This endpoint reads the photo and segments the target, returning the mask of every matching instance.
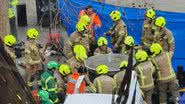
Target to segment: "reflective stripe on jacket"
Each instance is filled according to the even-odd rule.
[[[154,82],[153,75],[155,71],[155,68],[151,61],[145,61],[147,62],[139,63],[135,68],[135,69],[137,73],[138,79],[140,86],[141,89],[145,91],[151,90],[154,86]]]

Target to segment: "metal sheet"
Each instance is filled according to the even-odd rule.
[[[68,95],[64,104],[111,104],[112,96],[111,94],[71,94],[73,95]]]
[[[128,55],[122,54],[114,54],[110,53],[112,54],[104,54],[93,56],[89,58],[87,58],[89,59],[85,61],[85,66],[90,70],[91,70],[95,71],[97,66],[101,64],[104,64],[108,66],[109,68],[109,72],[114,72],[119,71],[119,65],[121,61],[128,60]],[[133,58],[133,63],[135,64],[136,62]]]

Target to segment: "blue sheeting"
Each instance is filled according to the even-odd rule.
[[[127,24],[128,29],[128,33],[133,36],[136,42],[136,44],[139,44],[141,35],[142,25],[144,19],[144,15],[145,9],[128,8],[110,5],[91,1],[89,0],[59,0],[60,13],[63,23],[67,30],[67,33],[70,34],[74,31],[75,31],[75,25],[77,21],[80,10],[85,8],[89,3],[100,17],[102,23],[102,27],[96,31],[96,35],[99,36],[103,34],[105,32],[111,27],[113,23],[109,17],[109,13],[113,10],[118,10],[122,12],[123,14],[123,18],[122,16],[123,21]],[[185,41],[185,34],[184,36],[185,30],[185,13],[177,13],[171,12],[157,11],[157,16],[163,16],[166,18],[167,22],[167,28],[168,28],[173,32],[175,39],[175,53],[173,59],[173,66],[175,71],[178,65],[183,65],[185,68],[185,46],[182,45]]]

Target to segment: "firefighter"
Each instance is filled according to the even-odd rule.
[[[4,38],[4,43],[6,47],[5,48],[6,52],[7,50],[7,54],[8,52],[10,56],[13,60],[15,64],[16,62],[16,58],[15,51],[13,47],[16,43],[16,38],[12,35],[6,35]]]
[[[73,49],[73,51],[75,55],[75,57],[73,57],[67,61],[68,65],[70,66],[73,73],[77,72],[82,69],[86,69],[84,63],[85,59],[87,59],[87,54],[85,53],[87,53],[85,49],[82,45],[75,45]],[[87,92],[95,92],[96,90],[95,88],[89,79],[89,77],[87,73],[83,73],[85,77],[84,78],[85,81],[87,86],[86,85]]]
[[[154,30],[153,36],[154,34],[154,42],[157,43],[158,43],[162,46],[163,50],[163,51],[168,52],[170,53],[170,57],[172,57],[174,52],[175,45],[173,33],[168,29],[164,26],[166,26],[166,21],[164,17],[158,17],[158,19],[157,17],[153,26],[152,27],[153,32]]]
[[[115,85],[113,78],[111,78],[111,77],[107,75],[108,71],[108,66],[101,64],[103,65],[99,65],[96,67],[96,71],[99,76],[100,74],[100,76],[94,79],[93,83],[96,88],[96,92],[102,94],[112,94],[115,86],[114,83]]]
[[[38,97],[39,96],[41,101],[39,102],[42,104],[54,104],[54,102],[50,99],[49,98],[49,93],[48,92],[44,90],[40,90],[38,93]]]
[[[127,29],[126,24],[122,21],[121,16],[121,15],[120,11],[115,10],[111,12],[110,15],[111,18],[114,23],[113,26],[108,32],[104,33],[104,36],[110,35],[112,36],[112,40],[111,44],[113,45],[113,51],[117,52],[115,53],[120,53],[122,48],[122,44],[124,44],[124,40],[127,35]]]
[[[99,47],[95,50],[94,55],[103,54],[105,54],[112,53],[112,49],[108,47],[107,48],[108,43],[107,39],[104,37],[100,37],[97,42],[98,46]]]
[[[128,55],[131,49],[134,45],[134,40],[132,36],[126,36],[124,42],[124,44],[122,48],[121,53],[126,54]]]
[[[152,61],[156,68],[158,88],[159,88],[159,94],[160,104],[167,104],[167,91],[169,91],[172,95],[172,99],[173,103],[178,104],[179,94],[178,89],[179,85],[177,80],[176,77],[175,73],[172,66],[171,61],[170,53],[168,52],[163,51],[162,47],[161,45],[157,43],[153,43],[150,48],[151,53],[153,53]]]
[[[59,101],[57,94],[58,92],[57,80],[54,78],[54,71],[58,69],[59,66],[58,63],[57,63],[53,61],[49,61],[47,64],[47,68],[48,70],[41,74],[41,85],[42,89],[48,91],[49,95],[49,97],[54,103],[58,103]]]
[[[84,47],[81,45],[75,45],[73,48],[73,52],[75,56],[68,60],[67,61],[68,65],[71,67],[72,71],[72,72],[76,72],[78,69],[79,67],[80,69],[80,66],[84,67],[84,60],[87,59],[87,53],[85,47]]]
[[[148,55],[146,51],[142,50],[138,50],[135,54],[135,58],[137,63],[136,62],[135,69],[138,77],[138,81],[141,89],[144,95],[144,99],[147,104],[152,104],[152,97],[154,85],[154,80],[153,75],[155,72],[155,68],[154,66],[150,60],[148,60]]]
[[[11,34],[15,36],[17,38],[18,38],[17,35],[16,22],[15,11],[16,13],[16,6],[19,2],[19,0],[9,0],[9,5],[8,14],[9,18],[10,30]]]
[[[73,50],[73,46],[77,44],[81,44],[85,47],[88,52],[90,52],[89,45],[89,33],[87,29],[85,24],[81,22],[78,22],[76,26],[76,31],[72,33],[68,40],[67,41],[65,45],[65,51],[67,52],[65,52],[68,58],[70,58],[74,56],[73,53],[72,48]]]
[[[142,44],[145,48],[149,48],[152,43],[153,43],[154,39],[153,35],[152,34],[152,26],[156,15],[155,10],[151,9],[148,9],[145,14],[145,19],[143,23],[142,34],[141,41],[142,39]]]
[[[88,5],[85,9],[86,10],[81,10],[78,17],[80,21],[80,18],[81,20],[82,16],[87,15],[89,16],[91,20],[89,26],[87,27],[90,31],[90,37],[91,43],[94,43],[95,41],[95,35],[94,34],[97,29],[101,27],[101,21],[99,17],[93,10],[92,6]]]
[[[81,72],[80,74],[79,71],[79,69],[77,73],[77,71],[73,73],[73,74],[69,76],[67,84],[67,88],[66,93],[69,94],[83,93],[87,92],[85,91],[86,87],[86,84],[84,79],[84,75],[81,75],[81,74],[82,73],[86,73],[84,71],[86,70],[81,70]]]
[[[67,80],[70,74],[72,74],[72,72],[70,66],[66,64],[61,64],[59,68],[59,71],[61,75],[61,81],[60,79],[61,83],[61,86],[60,86],[64,92],[65,89],[66,91],[66,86]]]
[[[61,89],[60,89],[62,85],[63,87],[63,80],[61,78],[59,70],[59,64],[55,61],[49,61],[47,64],[47,68],[52,71],[54,79],[55,78],[57,82],[58,91],[61,91]]]
[[[24,61],[25,59],[26,72],[28,76],[27,81],[28,87],[29,85],[32,90],[33,86],[33,83],[35,79],[36,76],[37,78],[37,81],[41,80],[40,79],[40,75],[43,73],[43,69],[41,68],[42,58],[41,54],[37,46],[36,38],[38,37],[38,31],[34,28],[32,28],[28,30],[27,33],[27,41],[25,43],[25,57]],[[37,77],[37,72],[39,74]]]
[[[128,61],[125,61],[125,60],[121,62],[119,66],[120,70],[120,72],[116,73],[113,78],[115,83],[115,87],[114,91],[115,91],[117,95],[121,85],[121,83],[124,77],[126,70],[126,69],[128,65]]]

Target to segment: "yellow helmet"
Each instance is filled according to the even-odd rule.
[[[132,36],[126,36],[124,42],[126,45],[130,46],[134,45],[134,40]]]
[[[27,32],[27,37],[33,39],[37,38],[38,36],[38,31],[34,28],[30,28],[32,29],[28,29]]]
[[[119,68],[125,67],[124,68],[128,66],[128,61],[122,61],[119,66]]]
[[[86,60],[87,58],[87,54],[84,52],[77,52],[75,55],[76,60],[81,62]]]
[[[4,37],[4,41],[5,45],[10,46],[12,46],[16,44],[16,38],[12,35],[7,35]]]
[[[87,15],[83,15],[82,17],[81,15],[79,22],[81,22],[85,24],[87,26],[88,24],[89,26],[91,22],[91,18]]]
[[[79,32],[84,32],[82,31],[86,30],[86,25],[82,22],[78,22],[76,25],[76,30]]]
[[[107,74],[109,70],[108,71],[108,66],[104,65],[99,65],[96,67],[96,71],[99,75],[102,74]]]
[[[19,2],[19,0],[13,0],[11,3],[12,6],[16,6]]]
[[[86,50],[84,46],[79,44],[78,44],[73,47],[73,51],[75,54],[78,53],[86,53]]]
[[[163,27],[166,25],[166,21],[164,17],[158,17],[157,19],[156,17],[155,24],[156,26]]]
[[[100,37],[97,42],[98,46],[100,47],[104,45],[107,45],[108,43],[107,39],[104,37]]]
[[[153,43],[150,47],[151,54],[152,53],[155,55],[159,54],[162,50],[163,52],[163,50],[160,44],[157,43]]]
[[[116,10],[115,10],[111,12],[110,15],[110,16],[113,21],[117,21],[121,19],[121,15],[120,11]]]
[[[141,62],[147,60],[148,56],[147,52],[143,50],[138,50],[135,55],[135,59],[139,62]]]
[[[146,17],[153,19],[155,18],[156,14],[156,13],[153,9],[149,9],[147,10],[145,16],[146,14]]]
[[[59,72],[64,76],[65,76],[71,73],[71,69],[70,69],[69,65],[65,64],[61,64],[59,68]]]

